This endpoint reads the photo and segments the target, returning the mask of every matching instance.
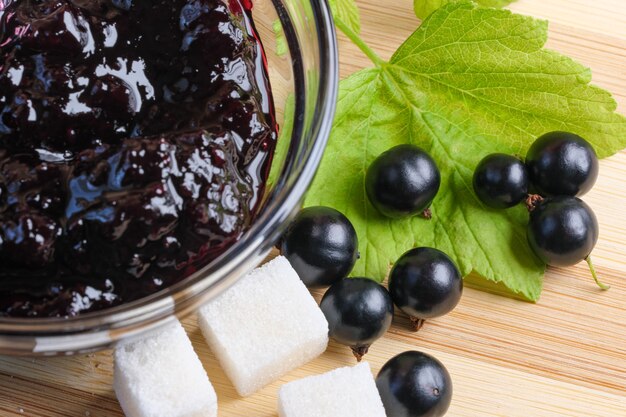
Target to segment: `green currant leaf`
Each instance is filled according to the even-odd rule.
[[[428,17],[431,13],[447,4],[458,1],[459,0],[414,0],[414,10],[417,17],[423,20]],[[486,7],[501,8],[506,6],[515,1],[516,0],[472,0],[480,6]]]
[[[307,206],[320,205],[335,207],[350,218],[358,233],[361,257],[352,273],[383,280],[392,264],[405,251],[416,246],[432,246],[444,251],[454,258],[464,276],[471,274],[471,283],[529,300],[538,300],[545,266],[531,252],[526,239],[527,214],[522,206],[506,210],[490,210],[477,200],[472,188],[473,170],[482,157],[494,152],[523,155],[536,137],[548,131],[559,130],[572,131],[588,139],[603,158],[626,146],[626,118],[615,113],[616,103],[609,93],[590,84],[590,71],[570,58],[543,48],[547,38],[547,22],[501,10],[481,8],[472,3],[454,3],[439,9],[399,48],[388,63],[358,72],[341,82],[334,127],[323,160],[305,202]],[[441,169],[442,185],[432,207],[432,221],[418,217],[398,221],[382,217],[369,202],[365,194],[364,179],[369,164],[382,152],[400,143],[413,143],[428,151]]]
[[[329,4],[334,18],[339,19],[352,31],[357,34],[360,32],[360,16],[358,8],[354,0],[329,0]]]
[[[281,22],[278,18],[272,23],[272,28],[275,36],[276,48],[276,56],[284,56],[288,51],[288,44],[284,32]]]
[[[279,134],[268,176],[267,183],[269,188],[276,184],[279,178],[286,159],[291,141],[291,136],[294,124],[295,106],[295,97],[293,94],[289,94],[285,100],[283,120],[281,125],[279,127]]]

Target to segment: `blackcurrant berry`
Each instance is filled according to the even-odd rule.
[[[307,287],[321,287],[328,286],[345,277],[349,274],[358,258],[358,241],[356,232],[352,224],[343,214],[336,210],[328,207],[317,206],[303,209],[288,228],[281,242],[280,249],[282,253],[289,261]]]
[[[526,163],[531,181],[539,194],[546,196],[566,195],[571,196],[581,196],[590,190],[595,183],[598,175],[599,165],[597,156],[592,146],[583,138],[572,133],[555,131],[545,134],[537,139],[531,146],[526,157]]]
[[[580,199],[573,197],[565,197],[561,196],[544,199],[531,212],[528,227],[528,238],[530,246],[541,259],[547,264],[557,266],[568,266],[573,265],[585,259],[592,251],[598,238],[598,225],[596,217],[590,207]]]
[[[389,289],[392,299],[397,306],[410,317],[417,331],[423,324],[424,320],[441,316],[447,314],[455,308],[461,297],[463,289],[463,280],[460,272],[454,263],[445,253],[433,248],[422,247],[410,250],[401,256],[392,269],[389,278]]]
[[[518,159],[512,156],[499,153],[486,156],[477,166],[473,178],[473,188],[478,198],[486,205],[490,207],[500,209],[512,207],[523,201],[528,195],[529,180],[525,165]]]
[[[575,197],[558,196],[544,199],[537,204],[531,211],[527,231],[528,243],[537,256],[546,264],[556,266],[571,266],[583,260],[589,261],[589,257],[598,239],[599,229],[596,217],[591,208],[581,200]],[[595,275],[592,264],[590,264],[594,278],[600,287],[604,289],[609,288],[600,283]]]
[[[405,144],[397,146],[381,154],[370,166],[366,174],[366,192],[371,203],[379,212],[388,217],[395,218],[402,218],[425,212],[431,204],[439,189],[441,180],[439,171],[433,159],[423,150],[417,146]]]
[[[382,286],[368,278],[346,278],[337,282],[330,287],[322,298],[320,306],[329,324],[329,336],[338,342],[351,347],[355,356],[359,361],[367,352],[371,344],[386,333],[391,324],[394,310],[392,300],[387,290]]]
[[[439,417],[445,415],[450,405],[453,392],[453,384],[449,373],[443,364],[435,358],[427,354],[416,351],[409,351],[400,354],[389,360],[381,369],[376,379],[376,384],[387,415],[395,417]]]

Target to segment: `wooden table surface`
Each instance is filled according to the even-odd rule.
[[[614,288],[604,293],[596,288],[584,264],[566,269],[551,269],[546,276],[545,291],[540,301],[535,305],[467,289],[459,306],[451,315],[429,322],[417,335],[407,331],[407,319],[398,315],[387,336],[374,344],[367,358],[375,372],[393,355],[409,349],[419,349],[432,353],[446,364],[453,377],[455,394],[448,416],[533,416],[626,416],[626,151],[602,162],[598,185],[584,198],[598,214],[602,233],[594,254],[596,266],[603,280]],[[91,355],[65,358],[33,359],[0,358],[0,416],[68,416],[123,416],[111,387],[112,375],[111,351]],[[626,112],[626,0],[520,0],[511,7],[515,11],[551,20],[549,47],[570,55],[593,69],[595,83],[611,91],[619,103],[621,113]],[[219,396],[220,416],[276,416],[276,394],[280,384],[308,375],[324,372],[336,367],[355,364],[349,349],[332,343],[323,356],[245,400],[238,397],[205,344],[195,324],[195,318],[189,318],[185,324]],[[419,25],[411,13],[411,0],[357,0],[362,12],[363,34],[368,43],[385,58]],[[340,36],[343,77],[369,62],[353,45]]]

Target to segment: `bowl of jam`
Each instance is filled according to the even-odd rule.
[[[0,354],[49,354],[81,352],[108,347],[120,340],[136,337],[172,319],[186,315],[259,263],[277,240],[286,223],[296,211],[320,161],[332,121],[337,84],[337,55],[332,20],[325,2],[279,0],[0,0],[0,265]]]

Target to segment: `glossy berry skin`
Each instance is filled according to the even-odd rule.
[[[289,261],[307,287],[323,287],[331,285],[349,274],[358,258],[358,241],[356,232],[352,224],[341,212],[328,207],[316,206],[303,209],[296,217],[287,230],[282,240],[280,247],[282,253]]]
[[[501,209],[512,207],[523,201],[528,196],[529,180],[525,164],[518,159],[512,156],[499,153],[486,156],[477,166],[473,178],[473,188],[478,198],[486,205],[492,208]]]
[[[416,351],[407,351],[396,356],[388,361],[381,369],[376,379],[376,383],[387,415],[391,417],[439,417],[445,415],[450,405],[453,392],[452,380],[445,366],[435,358],[427,354]]]
[[[439,170],[431,157],[422,149],[413,145],[406,144],[397,146],[381,154],[369,167],[366,174],[366,193],[373,206],[383,215],[393,218],[400,218],[412,216],[424,212],[431,204],[439,189],[441,181]]]
[[[555,266],[571,266],[587,258],[593,250],[598,238],[598,223],[595,215],[589,206],[581,200],[575,197],[561,197],[548,198],[539,203],[531,212],[527,232],[528,241],[530,246],[540,259],[547,264]]]
[[[598,176],[599,164],[597,156],[592,146],[583,138],[572,133],[555,131],[546,134],[538,138],[531,146],[526,157],[526,163],[531,181],[537,192],[543,196],[565,195],[570,196],[580,196],[588,192],[594,185]]]
[[[446,314],[453,310],[461,299],[463,288],[463,280],[460,272],[452,260],[445,253],[433,248],[421,247],[410,250],[401,256],[392,268],[389,279],[389,290],[393,301],[400,309],[412,318],[417,328],[421,326],[423,320],[438,317]]]
[[[387,290],[382,286],[371,279],[358,277],[342,279],[331,286],[321,300],[320,307],[329,324],[329,336],[338,342],[351,347],[359,360],[364,355],[371,344],[385,334],[391,324],[394,311],[393,302]]]

